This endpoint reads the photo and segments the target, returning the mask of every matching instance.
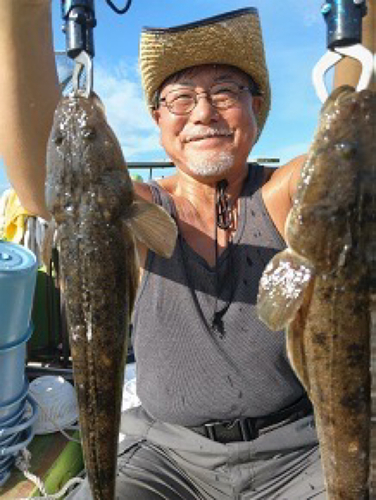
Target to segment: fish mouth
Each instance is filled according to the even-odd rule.
[[[213,131],[199,132],[191,134],[185,138],[184,142],[187,143],[195,142],[203,140],[208,139],[214,138],[231,137],[233,136],[233,132],[229,131],[223,131],[211,130]]]

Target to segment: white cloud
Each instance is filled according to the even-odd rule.
[[[161,150],[158,131],[147,109],[142,92],[137,69],[122,62],[115,67],[106,67],[100,64],[96,64],[94,86],[95,90],[105,105],[108,122],[116,134],[121,145],[126,159],[133,160],[147,154],[160,155]]]
[[[292,5],[300,14],[302,18],[303,22],[305,26],[311,26],[315,24],[322,23],[324,22],[322,16],[319,3],[315,0],[290,0]]]

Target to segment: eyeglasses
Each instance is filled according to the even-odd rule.
[[[167,107],[170,112],[176,115],[184,115],[188,114],[197,106],[198,98],[205,95],[212,106],[218,109],[223,110],[229,109],[239,102],[241,93],[245,91],[250,91],[249,87],[240,85],[232,82],[215,84],[206,91],[199,93],[192,89],[188,88],[184,88],[174,89],[167,93],[165,97],[159,99],[159,104]]]

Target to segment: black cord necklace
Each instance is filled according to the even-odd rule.
[[[232,302],[235,290],[235,278],[232,265],[233,261],[233,243],[231,233],[228,242],[228,256],[226,264],[226,270],[221,280],[219,280],[218,257],[218,228],[228,230],[233,226],[234,221],[232,213],[232,207],[226,189],[228,185],[228,181],[224,179],[217,183],[216,190],[215,215],[216,222],[215,231],[215,299],[214,312],[210,322],[206,318],[199,303],[192,281],[186,256],[182,243],[179,238],[184,263],[184,269],[188,285],[197,310],[205,326],[211,335],[215,335],[223,338],[226,333],[223,319]],[[219,310],[217,310],[218,304],[218,299],[224,286],[228,281],[230,277],[230,295],[224,306]]]
[[[216,213],[215,242],[215,269],[216,291],[214,312],[211,324],[211,328],[214,333],[218,334],[221,339],[225,336],[225,326],[223,320],[224,316],[228,310],[232,302],[235,288],[234,283],[235,278],[232,269],[232,249],[233,243],[231,233],[228,242],[228,259],[226,263],[226,270],[220,283],[219,281],[218,258],[218,228],[222,229],[227,231],[232,228],[234,223],[232,207],[226,189],[228,186],[228,181],[224,179],[217,183],[216,190],[216,200],[215,207]],[[226,282],[229,274],[230,278],[230,296],[223,308],[217,311],[218,300],[225,280]]]

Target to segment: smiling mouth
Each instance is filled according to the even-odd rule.
[[[200,134],[189,137],[185,140],[186,143],[195,142],[207,139],[217,138],[221,138],[232,137],[233,134],[230,132],[226,132],[228,133],[218,133]]]

